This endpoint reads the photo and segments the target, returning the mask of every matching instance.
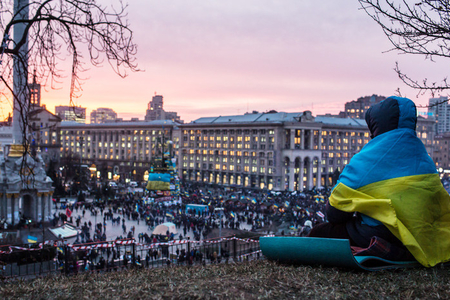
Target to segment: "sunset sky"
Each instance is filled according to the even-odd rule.
[[[133,73],[123,80],[117,76],[106,63],[102,68],[92,68],[81,76],[88,78],[83,86],[82,97],[76,100],[76,104],[87,108],[87,114],[99,107],[110,107],[125,119],[136,117],[143,119],[150,98],[156,93],[164,96],[164,107],[166,111],[176,111],[185,122],[208,116],[240,114],[255,110],[262,112],[272,110],[291,112],[311,110],[314,115],[325,113],[337,113],[344,108],[344,103],[365,96],[375,94],[387,96],[395,94],[398,87],[403,96],[409,97],[418,104],[427,104],[429,94],[416,98],[417,92],[406,88],[393,70],[396,60],[411,77],[419,79],[426,77],[436,81],[448,75],[448,61],[434,62],[425,61],[424,57],[400,55],[394,52],[388,52],[390,45],[379,27],[360,7],[358,1],[314,0],[188,0],[149,0],[143,1],[129,0],[129,19],[138,47],[137,61],[143,72]],[[41,102],[53,113],[55,105],[69,105],[68,82],[61,85],[59,90],[43,91]],[[101,0],[106,4],[116,1]]]

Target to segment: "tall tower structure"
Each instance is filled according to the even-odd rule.
[[[30,92],[30,100],[31,110],[33,110],[39,108],[41,104],[41,85],[37,83],[36,73],[34,73],[33,77],[33,81],[32,83],[28,85]]]
[[[163,108],[163,96],[159,95],[155,95],[152,99],[152,100],[153,101],[149,102],[148,107],[149,110],[157,111],[158,110],[162,110]]]
[[[156,95],[152,97],[152,101],[149,102],[145,117],[145,121],[164,120],[170,120],[175,121],[180,123],[184,123],[183,122],[177,114],[176,112],[166,112],[163,108],[163,96],[161,95]]]

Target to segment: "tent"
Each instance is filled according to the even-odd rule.
[[[198,211],[202,212],[206,211],[207,213],[209,209],[207,205],[195,204],[187,204],[186,207],[186,214],[189,210],[193,210],[197,213]]]
[[[167,231],[169,231],[169,233],[173,233],[174,235],[178,233],[176,227],[174,223],[169,222],[165,222],[155,227],[155,228],[152,233],[154,235],[166,235]]]
[[[69,238],[77,236],[78,233],[81,233],[81,230],[79,230],[75,227],[69,224],[64,224],[64,225],[59,227],[53,228],[49,228],[49,229],[52,233],[54,235],[59,238],[59,237],[64,238]]]

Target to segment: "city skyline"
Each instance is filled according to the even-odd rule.
[[[357,1],[338,3],[329,0],[318,3],[311,1],[240,1],[172,1],[168,2],[148,1],[142,3],[130,2],[128,9],[130,26],[133,31],[138,48],[137,60],[143,72],[133,73],[123,80],[117,76],[106,63],[100,68],[91,67],[81,76],[85,79],[81,98],[75,100],[75,105],[87,108],[87,114],[100,107],[108,107],[117,112],[119,118],[128,119],[135,117],[143,120],[148,103],[155,94],[164,95],[164,110],[176,111],[186,123],[198,118],[219,115],[235,115],[256,110],[261,112],[272,110],[291,112],[311,110],[314,115],[328,113],[335,114],[344,109],[344,103],[374,94],[390,96],[399,88],[403,96],[409,97],[419,105],[426,105],[431,95],[426,94],[416,98],[417,92],[406,88],[393,70],[397,61],[402,69],[412,77],[418,79],[427,78],[431,81],[438,81],[446,76],[446,63],[424,61],[424,57],[400,55],[394,52],[387,52],[391,47],[386,37],[375,22],[361,10]],[[52,113],[56,105],[69,105],[69,83],[67,79],[56,90],[42,89],[42,102]],[[11,108],[2,104],[3,118]],[[112,1],[103,0],[99,3],[108,4]]]

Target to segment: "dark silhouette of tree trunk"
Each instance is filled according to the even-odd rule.
[[[438,57],[450,58],[450,5],[448,0],[418,0],[414,1],[402,0],[359,0],[361,6],[373,20],[378,23],[393,46],[391,50],[406,54],[419,55],[423,56],[431,61]],[[419,79],[415,79],[402,72],[397,62],[395,70],[402,81],[408,86],[419,91],[419,94],[429,91],[434,95],[435,93],[450,89],[450,85],[446,78],[439,82],[430,82],[427,78]]]

